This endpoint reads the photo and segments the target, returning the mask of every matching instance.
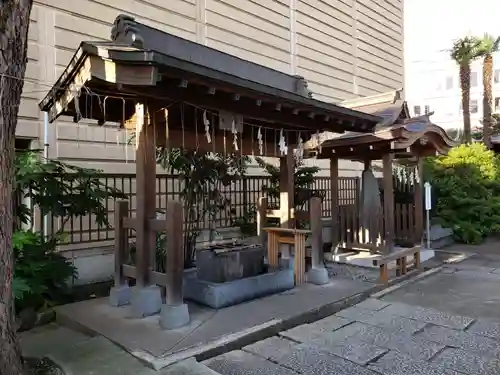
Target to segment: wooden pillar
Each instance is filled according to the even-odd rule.
[[[312,249],[311,253],[312,261],[312,268],[318,268],[323,266],[324,257],[323,254],[322,228],[321,209],[321,199],[318,197],[312,197],[309,202],[310,219],[311,237],[311,241]]]
[[[289,145],[287,155],[280,158],[280,226],[286,228],[295,228],[294,221],[292,219],[292,213],[294,209],[294,184],[295,162],[293,154],[293,148]]]
[[[257,219],[256,217],[257,225],[257,234],[259,237],[261,245],[265,245],[266,240],[265,242],[266,235],[265,230],[264,232],[262,228],[266,227],[267,225],[267,214],[268,202],[267,197],[260,197],[258,201],[257,214]]]
[[[138,103],[136,106],[136,118],[137,122],[136,133],[137,140],[136,151],[136,217],[137,221],[136,234],[136,252],[137,284],[140,288],[149,284],[149,269],[151,265],[151,254],[154,250],[155,242],[155,234],[149,227],[148,223],[149,219],[154,219],[156,215],[156,179],[155,130],[150,120],[154,118],[153,114],[146,104]]]
[[[394,243],[394,199],[393,178],[392,174],[393,154],[387,154],[382,157],[383,165],[383,176],[384,198],[384,227],[385,229],[384,238],[386,245],[385,249],[385,253],[389,253],[393,249]]]
[[[330,161],[330,173],[331,195],[331,228],[330,226],[331,234],[331,238],[332,246],[331,250],[334,254],[338,245],[339,237],[338,239],[339,221],[339,210],[338,187],[338,158],[331,158]]]
[[[123,223],[123,219],[129,216],[129,202],[124,200],[118,200],[115,202],[114,221],[115,234],[114,243],[114,253],[115,263],[114,282],[114,286],[117,287],[124,285],[126,281],[123,274],[123,264],[125,263],[126,251],[128,247],[128,229],[124,228]]]
[[[423,208],[423,161],[419,156],[415,172],[414,198],[415,216],[415,227],[414,242],[417,246],[422,244],[423,236],[424,209]]]
[[[167,226],[166,230],[167,248],[166,275],[166,305],[173,306],[183,304],[183,285],[184,263],[183,234],[183,211],[182,204],[177,201],[167,201],[166,220]]]

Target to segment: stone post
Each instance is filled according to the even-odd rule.
[[[166,303],[162,305],[160,315],[160,326],[164,329],[175,329],[183,326],[189,323],[190,319],[188,307],[183,301],[184,254],[183,243],[183,211],[182,204],[177,201],[169,201],[167,204],[166,216],[167,226],[167,251],[166,274]]]
[[[128,230],[123,225],[123,219],[129,216],[129,202],[124,200],[118,200],[115,202],[114,219],[114,228],[115,232],[114,245],[114,258],[115,263],[114,272],[114,285],[110,291],[109,301],[111,305],[116,307],[129,304],[131,299],[131,290],[123,274],[123,265],[125,261],[126,251],[128,247]]]
[[[320,285],[325,284],[329,282],[328,272],[324,265],[323,243],[322,238],[321,198],[317,197],[312,197],[309,202],[310,221],[312,245],[311,255],[312,259],[312,265],[307,277],[308,282]]]

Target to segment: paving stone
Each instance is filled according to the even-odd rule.
[[[56,324],[49,324],[20,334],[20,344],[24,355],[29,356],[38,357],[44,356],[55,350],[62,349],[66,349],[70,346],[89,340],[91,337],[82,334],[64,327],[57,326]]]
[[[293,371],[278,365],[265,359],[243,351],[233,351],[213,358],[202,363],[204,364],[213,370],[223,375],[297,375]]]
[[[301,344],[294,349],[289,355],[278,359],[278,363],[299,373],[310,375],[360,375],[377,375],[371,370],[349,361],[321,350],[317,347],[305,344]]]
[[[486,268],[487,269],[479,270],[470,270],[472,269],[461,270],[459,269],[455,274],[455,275],[463,277],[469,277],[486,279],[491,280],[496,280],[500,281],[500,274],[492,272],[493,270],[494,269],[490,269]]]
[[[279,333],[280,336],[287,338],[300,343],[308,342],[314,338],[321,335],[326,332],[330,332],[347,325],[352,323],[353,321],[348,319],[336,316],[330,316],[310,324],[306,324],[292,328],[292,329],[285,331]]]
[[[361,365],[365,365],[386,353],[388,349],[379,347],[354,338],[349,338],[343,341],[321,341],[321,336],[312,341],[312,344],[316,346],[320,349],[348,360]]]
[[[161,370],[160,374],[165,375],[220,375],[218,373],[201,363],[199,363],[193,358],[191,358],[177,363]],[[155,375],[160,375],[157,371]]]
[[[395,350],[408,354],[410,357],[418,359],[429,359],[445,347],[444,345],[415,337],[408,333],[402,332],[384,330],[378,327],[368,325],[357,322],[350,325],[343,327],[336,331],[322,335],[319,337],[327,342],[343,341],[347,338],[352,337],[380,347]],[[315,342],[320,338],[316,337],[312,341]]]
[[[261,357],[267,359],[272,359],[280,357],[290,352],[297,344],[296,342],[283,338],[276,336],[274,336],[242,348],[242,350]]]
[[[385,375],[460,375],[460,373],[452,369],[446,368],[442,363],[432,363],[422,360],[417,360],[396,351],[391,351],[374,362],[369,364],[368,367],[369,368]]]
[[[477,319],[467,330],[468,333],[489,337],[495,339],[500,339],[500,323],[492,321],[485,319]]]
[[[317,331],[324,332],[333,331],[338,329],[349,324],[353,323],[354,320],[346,318],[333,315],[317,321],[313,323],[308,324],[309,328]]]
[[[450,328],[461,329],[467,328],[474,320],[473,318],[465,316],[455,315],[433,309],[410,305],[403,303],[395,302],[385,308],[384,311],[388,314],[400,316]]]
[[[360,316],[357,320],[363,323],[375,326],[391,331],[397,331],[412,334],[421,330],[427,325],[427,323],[408,318],[387,314],[384,309],[364,316]]]
[[[289,330],[285,331],[279,333],[279,336],[283,337],[290,340],[300,343],[310,342],[313,339],[321,335],[325,332],[320,330],[316,330],[312,329],[308,323],[304,325],[298,326]]]
[[[378,311],[385,308],[391,304],[389,303],[378,299],[370,298],[369,298],[357,304],[356,307],[374,311]]]
[[[357,320],[359,321],[375,313],[377,311],[373,310],[369,310],[362,308],[357,305],[345,309],[340,311],[341,312],[336,313],[336,316],[352,320]]]
[[[500,342],[487,337],[472,334],[467,332],[434,325],[427,325],[422,332],[418,333],[416,337],[420,337],[426,340],[437,342],[448,346],[461,348],[466,350],[470,350],[493,354],[500,352]]]
[[[473,375],[498,375],[500,372],[500,359],[496,358],[490,358],[479,355],[472,352],[454,348],[446,348],[431,361],[434,363],[439,363],[448,368],[454,369],[460,372]]]

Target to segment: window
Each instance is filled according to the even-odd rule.
[[[470,77],[470,86],[473,87],[477,87],[478,85],[478,73],[476,72],[471,72]]]
[[[478,108],[478,100],[471,100],[470,103],[470,112],[471,114],[478,113],[479,109]]]
[[[496,84],[500,83],[500,69],[496,69],[494,72],[494,83]]]
[[[446,90],[450,90],[453,89],[453,76],[448,76],[447,75],[445,84]]]
[[[417,105],[415,106],[414,107],[414,115],[416,116],[420,116],[421,114],[421,106]]]
[[[494,102],[494,112],[500,112],[500,97],[495,97]]]
[[[429,105],[425,105],[424,113],[427,114],[431,113],[430,112],[430,107]]]

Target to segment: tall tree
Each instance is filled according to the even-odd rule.
[[[0,354],[0,375],[18,375],[26,372],[21,357],[14,326],[12,282],[13,278],[13,254],[12,245],[13,223],[13,191],[15,144],[15,137],[18,113],[27,62],[27,41],[32,0],[0,0]]]
[[[491,147],[490,137],[492,133],[493,119],[492,120],[493,104],[493,92],[492,88],[493,82],[493,54],[500,50],[500,37],[495,37],[485,33],[483,37],[480,41],[478,52],[483,59],[483,128],[483,139],[486,146]]]
[[[472,139],[471,134],[470,105],[470,82],[471,62],[478,57],[480,42],[477,38],[468,36],[455,41],[451,50],[450,51],[450,56],[459,66],[459,72],[461,89],[464,130],[464,139],[466,143],[471,143]]]

